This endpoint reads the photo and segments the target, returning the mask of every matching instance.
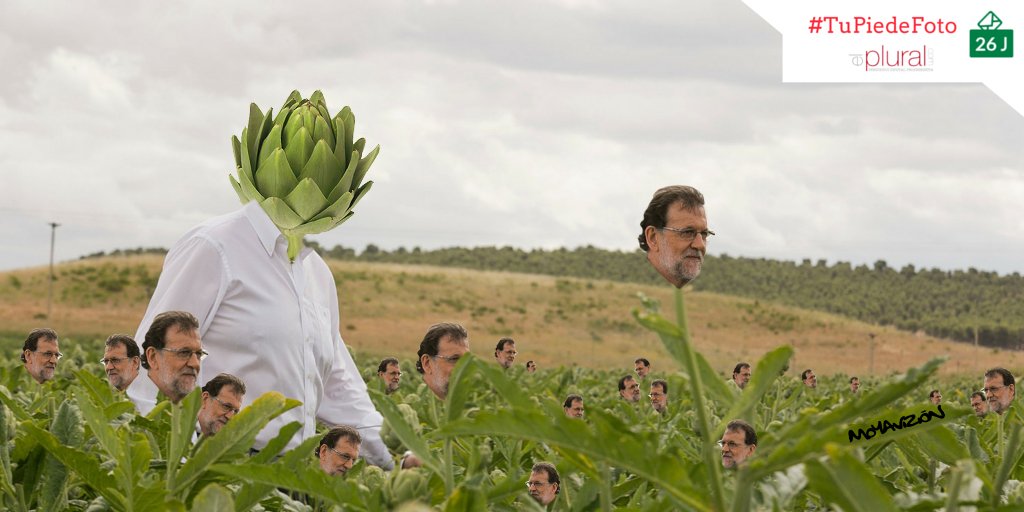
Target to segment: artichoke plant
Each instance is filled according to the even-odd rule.
[[[372,181],[362,182],[379,151],[379,144],[364,157],[365,139],[353,140],[355,118],[348,105],[332,118],[329,113],[323,94],[317,89],[309,99],[302,98],[298,90],[291,93],[275,118],[272,107],[264,114],[255,103],[251,104],[248,125],[242,129],[241,138],[233,135],[232,143],[238,178],[229,176],[232,185],[243,204],[256,200],[288,240],[288,258],[293,261],[300,251],[303,236],[327,231],[342,223],[354,214],[353,208],[372,186]]]

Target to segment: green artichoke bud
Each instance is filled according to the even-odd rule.
[[[369,489],[379,489],[384,485],[386,476],[383,470],[376,466],[368,465],[363,469],[362,476],[362,481]]]
[[[429,494],[429,475],[421,468],[412,468],[410,469],[402,469],[394,471],[383,490],[385,499],[391,507],[407,502],[426,498]]]
[[[409,405],[404,403],[398,403],[397,407],[405,422],[418,435],[422,433],[423,427],[419,420],[418,415],[414,409]],[[389,422],[385,421],[382,426],[380,432],[381,437],[387,447],[393,451],[404,451],[405,447],[394,431]]]
[[[416,393],[410,393],[405,396],[403,402],[412,406],[420,406],[420,395]]]
[[[2,403],[0,403],[0,441],[3,445],[0,449],[1,450],[8,448],[11,446],[10,442],[16,437],[17,431],[13,413]]]
[[[432,512],[435,510],[428,506],[418,502],[407,502],[396,509],[396,512]]]
[[[231,183],[243,204],[256,200],[288,240],[288,258],[293,261],[300,251],[303,236],[327,231],[339,225],[354,214],[353,208],[372,186],[372,181],[362,182],[379,151],[379,144],[364,157],[365,139],[353,140],[355,117],[348,106],[331,118],[323,94],[318,90],[308,99],[302,98],[298,91],[292,91],[275,118],[272,107],[264,114],[256,104],[251,104],[248,125],[242,129],[241,138],[233,136],[232,143],[238,178],[229,176]]]
[[[494,487],[508,478],[505,472],[498,468],[494,468],[489,474],[489,480]]]

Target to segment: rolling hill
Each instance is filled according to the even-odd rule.
[[[635,323],[630,311],[639,305],[637,291],[671,305],[670,287],[587,279],[385,263],[328,260],[340,290],[341,330],[346,341],[363,359],[389,355],[412,360],[426,327],[437,321],[457,321],[470,330],[472,351],[489,357],[499,336],[516,338],[520,364],[531,358],[543,366],[576,365],[595,368],[631,370],[634,357],[647,356],[657,368],[672,365],[658,338]],[[872,343],[874,375],[899,372],[941,354],[951,358],[942,371],[946,374],[976,374],[998,364],[1019,371],[1024,360],[1021,353],[948,341],[776,303],[691,290],[686,294],[690,327],[697,346],[714,367],[726,374],[738,360],[754,362],[767,350],[786,343],[797,349],[793,369],[813,368],[820,374],[870,374]],[[159,274],[162,257],[156,254],[97,258],[58,265],[52,318],[46,319],[47,268],[31,268],[0,273],[0,332],[6,348],[17,348],[30,328],[45,326],[56,328],[66,342],[98,340],[114,332],[134,333]]]

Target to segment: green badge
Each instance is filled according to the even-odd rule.
[[[990,11],[976,24],[980,29],[970,31],[970,58],[1013,58],[1013,30],[1000,30],[1002,21],[994,12]]]

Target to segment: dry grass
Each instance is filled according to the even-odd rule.
[[[425,330],[432,322],[449,321],[461,322],[470,332],[472,350],[488,357],[500,336],[516,338],[520,364],[531,358],[543,366],[574,365],[604,369],[632,369],[633,358],[646,355],[658,369],[674,366],[655,335],[638,326],[629,312],[638,305],[637,291],[661,301],[667,313],[673,297],[669,288],[555,277],[418,266],[330,261],[340,292],[341,330],[347,344],[371,357],[390,355],[412,359]],[[976,375],[988,367],[1000,365],[1020,373],[1023,359],[1020,353],[980,348],[867,324],[832,315],[709,293],[687,293],[689,323],[696,345],[714,367],[726,373],[739,360],[754,362],[772,348],[788,343],[797,350],[792,369],[814,368],[819,375],[837,373],[869,375],[869,334],[874,332],[874,375],[899,372],[942,354],[950,358],[942,373]],[[9,336],[22,336],[31,328],[48,324],[69,338],[98,338],[114,332],[134,333],[146,305],[151,280],[157,275],[161,261],[159,256],[132,256],[60,264],[52,322],[45,319],[47,268],[24,269],[0,274],[0,331]],[[122,289],[111,292],[111,276],[124,275]]]

